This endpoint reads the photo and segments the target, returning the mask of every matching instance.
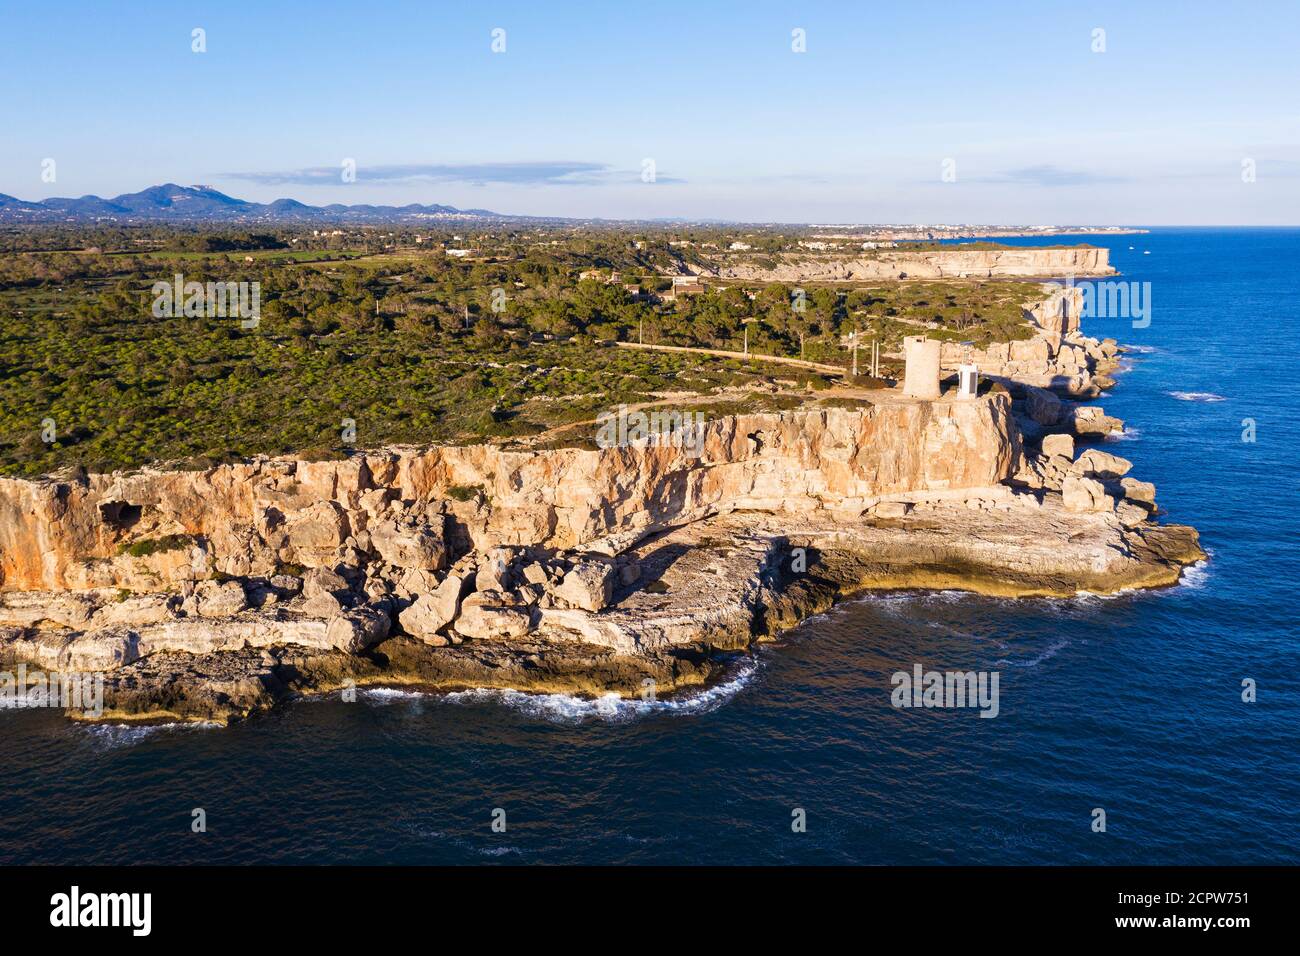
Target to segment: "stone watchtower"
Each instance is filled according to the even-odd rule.
[[[905,363],[904,394],[910,397],[936,401],[940,396],[940,340],[929,340],[924,336],[910,336],[903,339]]]

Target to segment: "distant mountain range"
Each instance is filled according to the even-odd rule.
[[[51,198],[31,203],[0,193],[0,224],[63,222],[113,224],[153,222],[223,223],[371,223],[434,224],[439,221],[523,220],[534,217],[507,216],[480,209],[462,210],[451,206],[410,204],[405,206],[345,205],[312,206],[288,198],[268,203],[257,203],[234,198],[206,185],[184,186],[169,183],[106,199],[91,195],[75,198]]]

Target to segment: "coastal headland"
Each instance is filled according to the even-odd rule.
[[[1080,334],[1077,289],[1050,287],[1025,317],[1033,335],[982,350],[987,374],[978,393],[961,395],[951,381],[937,399],[915,398],[885,381],[849,386],[794,408],[706,417],[690,444],[660,434],[601,448],[584,441],[383,447],[322,461],[267,456],[195,470],[157,468],[0,479],[0,661],[104,676],[104,720],[230,720],[264,711],[289,697],[359,686],[495,687],[588,694],[663,694],[708,683],[738,654],[862,588],[956,588],[1003,596],[1067,596],[1170,585],[1203,555],[1193,528],[1159,522],[1154,487],[1131,476],[1128,461],[1086,444],[1124,427],[1087,400],[1110,382],[1121,348]],[[945,375],[969,355],[947,349],[941,361]]]

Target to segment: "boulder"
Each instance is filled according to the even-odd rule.
[[[1066,420],[1076,435],[1083,436],[1101,436],[1122,432],[1124,427],[1123,420],[1106,415],[1103,409],[1097,406],[1078,406],[1069,410],[1066,415]]]
[[[1133,528],[1149,519],[1150,513],[1144,507],[1124,501],[1118,504],[1116,511],[1122,525],[1127,528]]]
[[[397,567],[436,570],[445,565],[446,551],[441,529],[425,524],[406,526],[394,520],[384,520],[371,525],[368,531],[372,548],[386,562]]]
[[[910,504],[900,501],[883,501],[876,504],[872,509],[872,513],[875,517],[887,519],[899,519],[905,517],[910,509]]]
[[[1075,452],[1075,445],[1073,437],[1067,434],[1051,434],[1043,437],[1041,447],[1043,455],[1049,457],[1058,455],[1073,460]]]
[[[209,580],[200,582],[196,585],[194,595],[186,603],[188,610],[193,610],[199,617],[208,618],[228,617],[239,613],[247,607],[247,599],[242,585],[235,581],[220,582]]]
[[[572,606],[592,612],[596,612],[608,606],[613,597],[613,569],[611,565],[601,562],[588,560],[578,562],[564,577],[553,593]]]
[[[455,630],[463,636],[475,639],[509,638],[522,636],[531,629],[531,614],[527,608],[509,603],[513,600],[506,595],[495,591],[480,591],[468,596],[463,603],[461,612],[455,623]]]
[[[521,575],[526,584],[545,584],[548,579],[545,567],[540,563],[535,562],[526,565],[522,568]]]
[[[336,594],[322,591],[305,600],[301,606],[302,613],[311,617],[317,618],[328,619],[333,617],[344,609],[345,603]]]
[[[1022,362],[1036,365],[1046,365],[1050,359],[1050,350],[1047,340],[1037,337],[1028,339],[1009,342],[1009,356],[1011,362]]]
[[[469,582],[467,578],[461,574],[454,572],[449,572],[447,576],[440,582],[431,595],[438,608],[438,614],[444,617],[448,621],[453,620],[459,612],[461,599],[467,591]]]
[[[511,553],[505,549],[495,547],[485,554],[477,569],[474,584],[474,591],[505,591],[510,589],[511,579],[510,567]]]
[[[440,603],[434,593],[428,593],[420,596],[408,607],[399,613],[398,620],[403,630],[410,635],[424,639],[431,637],[454,619],[454,611],[448,615],[446,603]]]
[[[1061,488],[1063,503],[1065,510],[1078,513],[1112,511],[1114,502],[1106,493],[1104,485],[1095,479],[1071,475],[1064,480]]]
[[[1059,398],[1050,391],[1029,385],[1026,389],[1026,411],[1032,419],[1042,425],[1053,426],[1059,422],[1062,414],[1062,404]]]
[[[335,570],[322,567],[308,569],[302,579],[302,595],[309,600],[323,594],[328,594],[334,596],[345,594],[350,590],[347,580]]]
[[[287,518],[285,528],[287,545],[303,564],[323,564],[346,540],[349,534],[348,522],[345,515],[336,503],[329,501],[320,501],[294,513]]]
[[[1153,483],[1140,481],[1130,477],[1123,477],[1120,482],[1120,486],[1125,499],[1143,506],[1149,510],[1154,510],[1155,504],[1156,487]]]
[[[377,608],[363,607],[341,611],[329,620],[326,633],[326,641],[332,647],[350,653],[356,653],[384,639],[388,634],[391,624],[390,616]]]
[[[423,569],[405,569],[398,572],[395,582],[397,586],[413,595],[427,594],[437,588],[438,584],[437,576],[434,572]]]
[[[283,594],[295,594],[301,592],[303,585],[303,580],[297,576],[286,574],[275,574],[270,579],[270,585]]]
[[[1096,449],[1087,449],[1075,461],[1070,471],[1076,475],[1093,476],[1104,478],[1120,478],[1128,472],[1132,466],[1128,460]]]

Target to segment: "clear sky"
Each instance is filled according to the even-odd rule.
[[[129,192],[162,182],[205,183],[243,198],[265,201],[285,196],[312,203],[443,203],[515,213],[579,216],[720,218],[755,221],[1196,224],[1295,224],[1300,219],[1300,2],[916,2],[530,2],[165,2],[0,2],[0,191],[24,199]],[[194,28],[206,31],[206,53],[192,52]],[[346,159],[356,160],[356,182],[342,181]],[[41,180],[45,159],[54,159],[55,183]],[[806,52],[793,52],[795,29],[805,30]],[[504,30],[505,52],[492,52],[495,28]],[[645,160],[654,162],[655,182],[641,181]],[[1244,161],[1253,162],[1255,182],[1243,182]]]

